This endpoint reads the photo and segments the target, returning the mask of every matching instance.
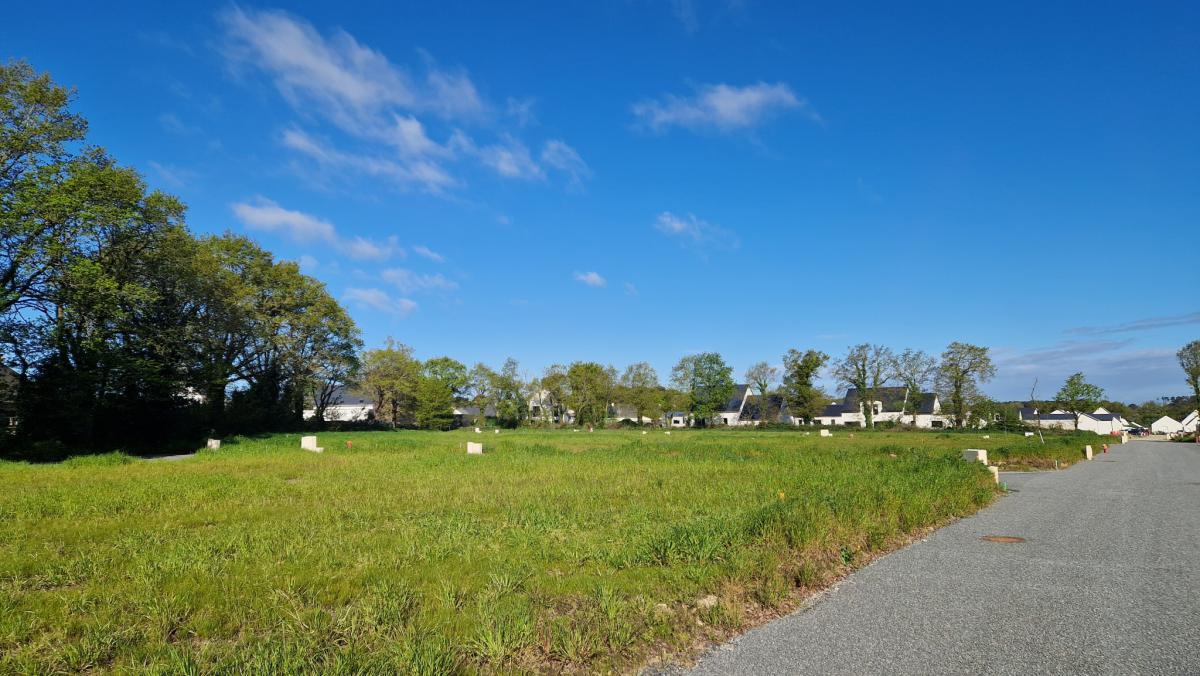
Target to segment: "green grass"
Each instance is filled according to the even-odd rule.
[[[225,441],[223,449],[180,461],[145,462],[112,455],[48,465],[0,463],[0,673],[66,671],[411,673],[628,670],[658,655],[685,652],[699,639],[719,639],[793,603],[797,597],[929,527],[974,512],[997,493],[984,467],[957,459],[963,447],[1008,448],[1007,459],[1039,452],[1028,439],[992,435],[838,432],[832,440],[786,432],[620,431],[525,431],[494,434],[398,432],[321,434],[324,455],[302,452],[297,434]],[[465,442],[482,438],[489,452],[481,458],[465,456]],[[711,593],[720,599],[712,608],[696,608],[696,600]]]

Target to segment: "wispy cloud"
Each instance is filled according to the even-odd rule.
[[[218,15],[224,31],[224,53],[231,66],[239,72],[261,72],[301,117],[328,120],[359,148],[350,150],[336,149],[328,140],[320,140],[294,126],[282,135],[282,145],[318,161],[322,165],[394,180],[401,187],[415,187],[437,195],[465,183],[452,175],[448,165],[467,158],[505,178],[542,179],[546,172],[524,142],[501,130],[498,140],[477,143],[459,125],[494,129],[502,119],[514,118],[518,127],[530,122],[530,104],[510,98],[507,118],[499,114],[481,97],[473,80],[464,70],[440,67],[429,53],[421,52],[421,67],[409,68],[392,63],[383,53],[363,44],[342,29],[323,34],[305,20],[282,11],[244,9],[236,6]],[[576,182],[584,175],[575,163],[567,167],[546,163]],[[430,130],[431,118],[439,129]],[[550,160],[562,157],[552,153]]]
[[[434,251],[423,245],[416,245],[412,247],[413,252],[422,257],[434,262],[441,263],[445,261],[444,256]]]
[[[288,209],[265,197],[257,196],[253,201],[234,203],[231,207],[236,217],[249,228],[266,232],[281,233],[300,243],[316,243],[332,245],[340,252],[355,259],[382,260],[395,255],[404,255],[404,251],[393,238],[380,242],[356,236],[348,238],[341,237],[332,223],[307,213]]]
[[[625,282],[624,284],[624,288],[627,295],[634,296],[638,295],[638,291],[637,287],[633,283]]]
[[[698,30],[699,26],[698,16],[694,0],[670,0],[672,12],[675,17],[688,33],[694,33]]]
[[[544,145],[540,156],[541,162],[545,165],[563,172],[568,178],[570,185],[577,188],[593,175],[590,168],[576,150],[561,140],[555,139],[547,141]]]
[[[1148,318],[1111,325],[1095,327],[1080,327],[1067,330],[1068,334],[1098,335],[1140,331],[1194,324],[1200,324],[1200,311],[1186,314]]]
[[[820,122],[821,118],[806,100],[797,96],[788,84],[761,82],[740,87],[726,84],[709,84],[698,86],[692,96],[665,95],[657,99],[648,99],[634,104],[632,109],[640,124],[656,132],[661,132],[676,126],[695,131],[713,131],[727,133],[751,129],[785,112],[798,111],[813,121]]]
[[[608,281],[598,273],[593,271],[585,272],[580,272],[576,271],[573,275],[573,279],[586,285],[593,287],[604,287]]]
[[[163,113],[158,117],[159,122],[163,129],[173,134],[185,136],[195,134],[199,132],[199,128],[185,123],[175,113]]]
[[[147,164],[159,177],[163,182],[174,188],[181,188],[194,181],[197,175],[195,171],[166,164],[162,164],[150,160]]]
[[[381,276],[384,280],[395,286],[404,294],[433,291],[451,291],[458,287],[457,283],[448,279],[440,273],[432,274],[419,273],[403,268],[391,268],[383,271]]]
[[[734,233],[701,219],[690,213],[682,216],[667,211],[660,214],[655,221],[654,227],[661,232],[678,239],[685,245],[701,249],[720,248],[730,249],[740,247],[740,240]]]
[[[418,303],[406,298],[394,298],[386,292],[377,288],[348,288],[343,296],[346,300],[358,306],[369,309],[401,317],[406,317],[418,308]]]
[[[411,160],[403,163],[389,158],[341,151],[301,130],[293,127],[284,131],[281,138],[281,144],[313,159],[324,168],[335,170],[354,170],[363,174],[389,179],[397,184],[418,186],[423,190],[432,194],[439,194],[459,184],[446,170],[435,161]]]

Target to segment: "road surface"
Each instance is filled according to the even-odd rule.
[[[1200,674],[1200,445],[1141,441],[1112,447],[1111,452],[1061,472],[1001,475],[1013,491],[977,515],[954,524],[851,575],[808,608],[761,627],[707,653],[692,674],[782,674],[973,673]],[[1005,544],[980,540],[989,534],[1026,538],[1024,543]]]

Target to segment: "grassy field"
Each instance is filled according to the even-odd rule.
[[[790,432],[714,431],[636,432],[505,431],[501,434],[389,432],[320,435],[325,454],[301,452],[297,435],[226,441],[224,448],[181,461],[144,462],[113,454],[43,466],[0,462],[0,671],[281,672],[409,673],[630,670],[658,656],[686,653],[704,640],[720,639],[792,606],[801,596],[924,530],[987,505],[998,493],[983,466],[958,460],[962,448],[987,448],[1010,463],[1035,466],[1058,454],[1075,459],[1083,442],[1073,437],[1046,447],[1016,435],[857,432],[838,432],[830,439]],[[482,439],[489,453],[466,457],[464,443]]]

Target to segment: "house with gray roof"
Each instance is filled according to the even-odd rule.
[[[920,393],[918,402],[909,402],[910,393],[907,387],[882,387],[876,389],[870,406],[874,423],[891,422],[925,428],[941,428],[950,426],[949,417],[942,415],[940,401],[936,393],[928,392]],[[857,388],[849,388],[841,402],[831,402],[814,421],[820,425],[866,427],[866,409]]]

